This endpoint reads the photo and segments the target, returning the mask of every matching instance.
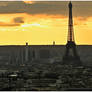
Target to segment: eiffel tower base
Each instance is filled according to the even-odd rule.
[[[82,61],[81,61],[79,56],[64,56],[62,62],[63,65],[68,65],[81,66],[82,65]]]

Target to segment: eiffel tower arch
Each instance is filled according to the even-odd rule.
[[[70,1],[68,5],[69,9],[69,20],[68,24],[69,22],[68,27],[68,35],[67,39],[68,37],[67,41],[65,55],[63,57],[63,62],[61,63],[66,64],[80,65],[82,64],[80,60],[80,56],[79,58],[76,48],[76,44],[74,39],[74,35],[73,24],[72,11],[72,4]]]

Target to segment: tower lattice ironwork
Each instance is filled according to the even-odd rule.
[[[70,1],[68,5],[69,9],[69,20],[68,24],[69,22],[68,27],[68,38],[67,36],[68,40],[67,38],[66,50],[65,54],[63,58],[63,62],[64,64],[69,63],[77,64],[75,63],[80,64],[81,64],[80,59],[80,58],[77,53],[76,46],[74,38],[74,33],[73,26],[73,22],[72,9],[72,4]],[[74,62],[75,61],[77,62]]]

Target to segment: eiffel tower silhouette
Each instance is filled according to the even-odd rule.
[[[69,7],[69,18],[68,31],[68,37],[67,41],[65,54],[63,58],[63,62],[61,63],[66,64],[70,64],[81,65],[80,57],[78,55],[76,48],[76,46],[74,38],[73,24],[72,11],[72,4],[70,0],[68,7]],[[76,62],[75,63],[75,61],[76,61]]]

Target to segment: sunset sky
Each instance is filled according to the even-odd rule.
[[[57,44],[66,44],[67,40],[68,26],[68,1],[0,1],[0,45],[22,45],[26,43],[27,41],[30,45],[37,44],[45,44],[43,45],[52,44],[54,40],[56,43]],[[74,1],[73,3],[72,1],[73,7],[73,14],[74,26],[74,30],[75,40],[77,44],[92,44],[92,1]]]

